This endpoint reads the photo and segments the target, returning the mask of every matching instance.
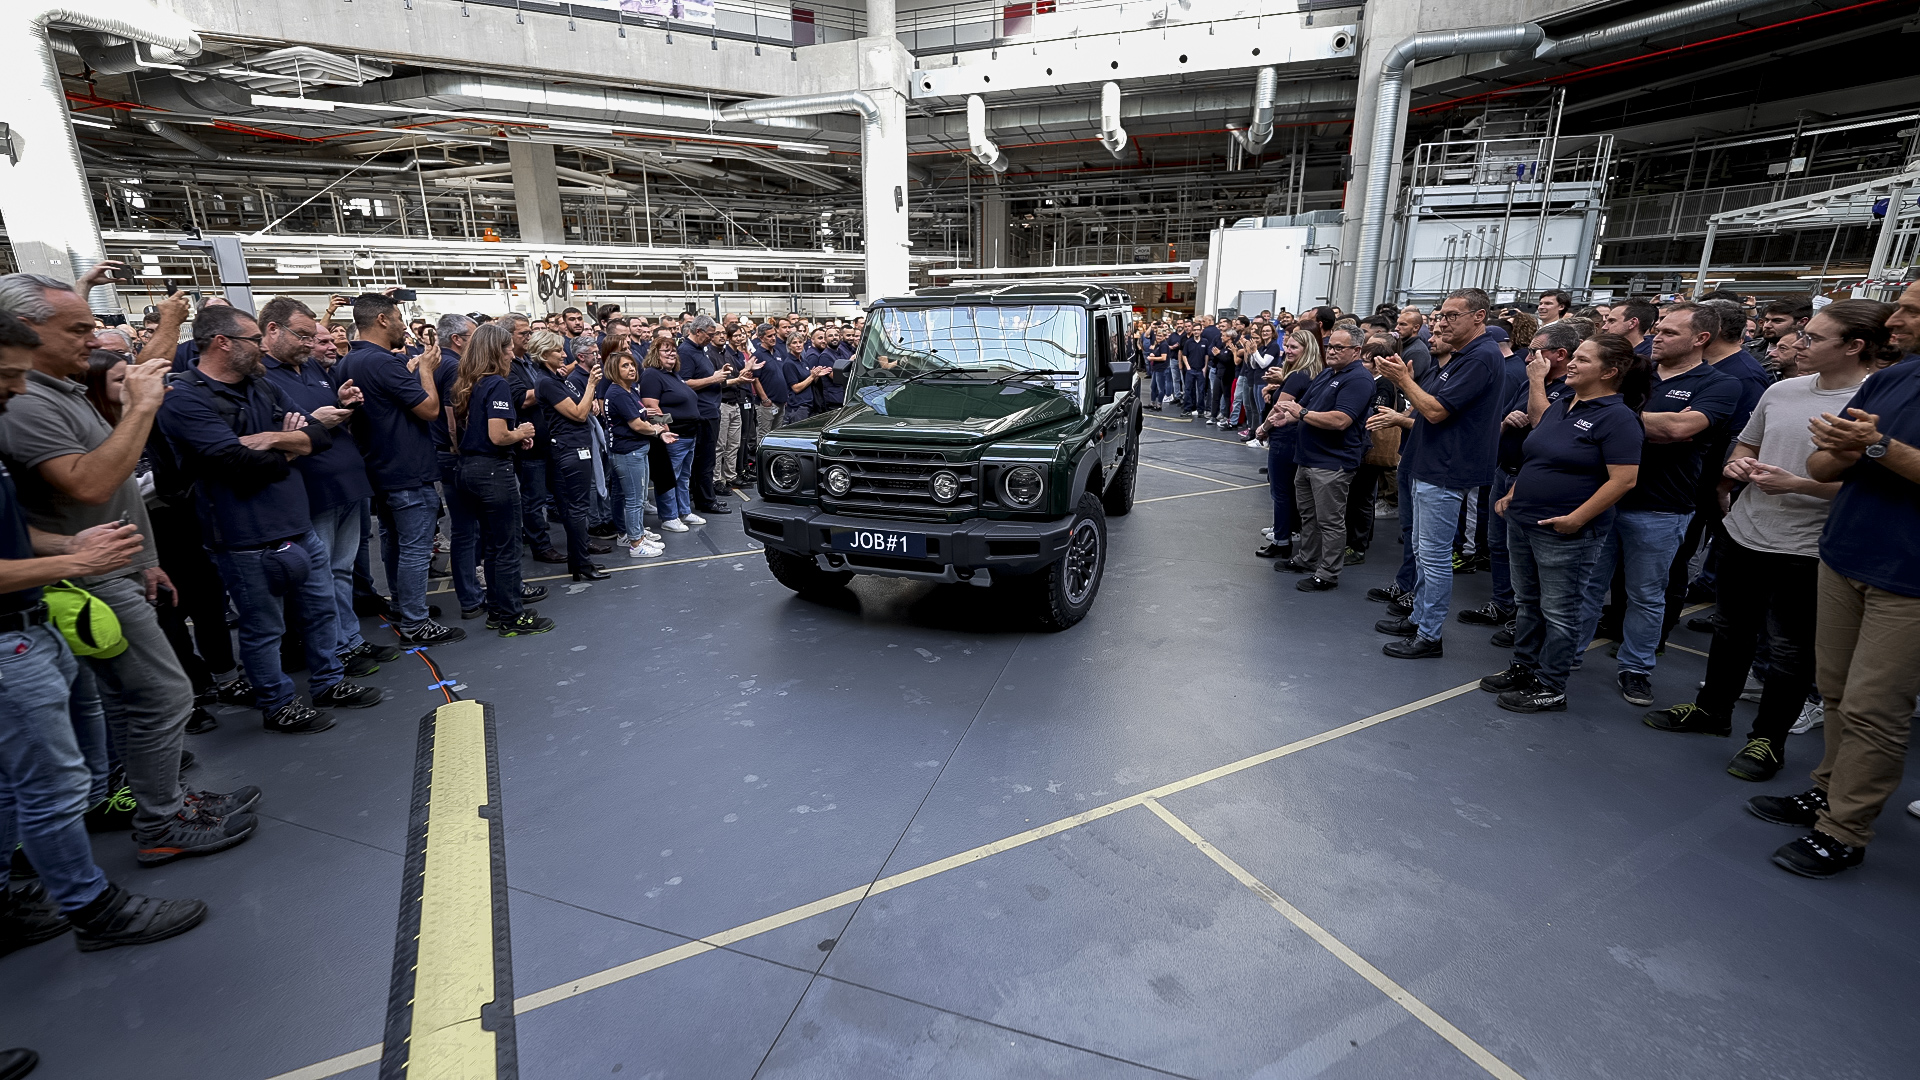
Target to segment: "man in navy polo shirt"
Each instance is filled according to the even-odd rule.
[[[1679,303],[1666,307],[1654,330],[1655,379],[1641,418],[1647,439],[1635,488],[1619,503],[1614,525],[1585,588],[1580,649],[1592,641],[1617,563],[1623,567],[1627,603],[1619,649],[1617,682],[1625,701],[1642,707],[1653,703],[1650,679],[1659,645],[1668,573],[1693,514],[1698,486],[1710,446],[1718,442],[1741,397],[1739,382],[1704,362],[1705,350],[1719,331],[1719,313],[1695,303]]]
[[[369,477],[378,496],[374,504],[382,525],[383,555],[392,601],[394,630],[403,645],[439,645],[463,639],[465,630],[442,625],[429,618],[425,592],[440,498],[433,486],[440,476],[429,425],[442,421],[433,363],[419,356],[407,361],[397,354],[405,340],[405,324],[395,301],[383,294],[363,294],[352,302],[357,339],[332,372],[337,382],[352,381],[365,396],[355,421],[356,438],[366,459]]]
[[[1450,293],[1437,314],[1434,336],[1453,348],[1453,356],[1426,387],[1419,384],[1405,360],[1387,356],[1375,364],[1406,396],[1413,406],[1413,424],[1404,452],[1403,468],[1411,468],[1412,537],[1416,550],[1416,581],[1410,618],[1382,620],[1375,629],[1403,639],[1384,646],[1383,653],[1399,659],[1436,658],[1442,655],[1441,639],[1451,597],[1453,540],[1462,503],[1468,490],[1491,484],[1496,467],[1504,357],[1498,345],[1485,332],[1490,300],[1481,289],[1461,289]]]
[[[1204,409],[1208,368],[1207,355],[1208,348],[1203,335],[1205,327],[1196,320],[1186,324],[1177,340],[1177,364],[1181,372],[1182,408],[1186,414],[1202,413]]]
[[[1813,773],[1815,788],[1798,796],[1752,798],[1749,808],[1767,820],[1813,828],[1813,832],[1777,850],[1774,862],[1803,876],[1826,877],[1861,862],[1878,814],[1901,781],[1916,697],[1920,695],[1920,364],[1909,360],[1870,375],[1841,415],[1824,414],[1810,423],[1815,450],[1806,463],[1811,480],[1841,483],[1821,538],[1816,646],[1817,683],[1826,703],[1825,756]],[[1920,300],[1920,286],[1913,286],[1902,299]],[[1896,347],[1915,347],[1896,338]]]
[[[176,376],[157,420],[185,475],[192,476],[205,542],[240,615],[240,656],[268,731],[300,735],[325,730],[334,722],[326,707],[370,707],[382,698],[379,690],[346,682],[336,649],[340,639],[329,552],[314,531],[304,476],[291,462],[329,449],[333,440],[321,420],[290,402],[266,377],[256,320],[230,307],[206,308],[193,322],[199,358],[194,369]],[[286,605],[301,619],[313,707],[301,703],[280,662]]]
[[[791,384],[805,378],[804,374],[795,376],[790,373],[786,357],[787,351],[780,342],[775,324],[769,319],[758,326],[750,348],[754,359],[763,366],[755,375],[763,397],[772,404],[759,407],[756,412],[757,434],[763,436],[777,427],[792,395]]]
[[[1309,575],[1296,585],[1300,591],[1326,591],[1336,588],[1346,549],[1346,508],[1348,491],[1370,443],[1364,421],[1375,391],[1373,378],[1362,363],[1357,331],[1341,328],[1328,334],[1324,367],[1297,402],[1282,402],[1277,408],[1285,419],[1298,425],[1296,451],[1295,496],[1301,519],[1301,545],[1292,568]]]
[[[429,423],[428,431],[435,448],[436,464],[450,520],[450,567],[453,589],[464,620],[486,613],[484,596],[475,570],[480,558],[480,523],[474,518],[470,502],[453,497],[458,486],[459,458],[452,445],[449,432],[451,397],[461,358],[477,324],[470,316],[454,313],[442,315],[435,326],[439,347],[434,373],[436,395],[441,405],[441,415]]]
[[[1652,348],[1651,331],[1659,313],[1652,303],[1642,298],[1633,298],[1612,306],[1604,318],[1601,330],[1625,337],[1639,355],[1650,357]]]
[[[359,548],[362,522],[371,493],[362,456],[352,440],[337,431],[363,397],[350,381],[336,387],[309,357],[319,331],[312,313],[302,302],[285,297],[275,297],[261,308],[259,319],[265,356],[265,376],[294,407],[318,420],[328,430],[330,446],[294,461],[306,488],[314,533],[326,551],[327,563],[312,568],[315,574],[327,573],[334,593],[339,636],[335,649],[349,677],[358,678],[399,657],[399,649],[365,641],[352,605],[354,564]]]
[[[714,465],[720,433],[720,401],[725,382],[734,374],[733,368],[718,361],[722,346],[715,339],[718,326],[710,316],[700,315],[691,320],[678,347],[680,378],[697,393],[700,419],[692,467],[692,496],[695,510],[701,514],[731,514],[731,506],[717,502],[714,477]]]

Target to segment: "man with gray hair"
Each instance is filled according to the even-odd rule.
[[[485,613],[485,599],[475,570],[480,558],[480,526],[467,505],[455,496],[460,461],[450,439],[453,388],[462,355],[476,327],[476,321],[464,314],[451,313],[440,316],[436,324],[439,352],[434,376],[442,409],[441,417],[428,425],[435,449],[444,500],[450,517],[451,547],[450,560],[453,587],[463,618],[472,618]]]
[[[84,382],[92,350],[99,346],[92,313],[74,287],[50,277],[17,273],[0,277],[0,306],[39,334],[25,393],[14,399],[0,419],[0,454],[18,481],[20,498],[35,529],[67,536],[119,520],[135,525],[143,538],[141,549],[125,567],[73,581],[114,611],[127,644],[117,655],[87,657],[135,803],[134,837],[143,865],[195,853],[204,845],[192,837],[202,793],[186,793],[180,781],[181,750],[194,696],[191,683],[166,638],[152,605],[164,587],[171,603],[173,585],[159,565],[148,514],[134,474],[166,391],[167,359],[130,366],[122,392],[122,416],[118,426],[109,425],[88,401]]]
[[[723,387],[734,374],[734,368],[721,360],[721,344],[715,341],[718,325],[710,316],[698,315],[691,319],[678,346],[679,376],[697,394],[699,417],[692,467],[692,502],[697,513],[728,514],[732,509],[716,500],[714,469],[720,433],[720,410]]]

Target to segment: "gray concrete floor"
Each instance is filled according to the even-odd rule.
[[[840,606],[802,602],[773,581],[733,516],[669,541],[669,556],[541,604],[561,628],[536,639],[475,638],[434,652],[446,672],[499,711],[515,992],[523,996],[721,934],[728,943],[520,1015],[520,1072],[531,1077],[1487,1077],[1459,1040],[1527,1078],[1913,1076],[1920,826],[1901,809],[1920,785],[1899,791],[1865,867],[1827,883],[1792,878],[1766,859],[1791,834],[1743,811],[1749,794],[1803,789],[1820,736],[1795,737],[1783,778],[1757,787],[1725,775],[1731,741],[1655,733],[1616,695],[1603,651],[1574,679],[1569,713],[1516,717],[1476,690],[1163,796],[1160,805],[1459,1034],[1443,1039],[1141,804],[929,874],[915,869],[1460,686],[1506,663],[1479,628],[1450,626],[1444,661],[1388,661],[1362,593],[1396,568],[1395,521],[1336,593],[1303,594],[1251,555],[1270,503],[1256,452],[1160,417],[1149,420],[1137,511],[1115,521],[1102,595],[1086,622],[1057,636],[1008,630],[988,591],[861,579]],[[98,837],[98,858],[115,879],[153,894],[203,896],[214,912],[202,929],[157,946],[80,956],[64,938],[0,960],[0,1043],[38,1046],[44,1077],[373,1077],[374,1068],[307,1068],[379,1041],[384,1018],[418,718],[436,703],[425,669],[409,656],[370,678],[390,701],[311,739],[264,736],[247,711],[225,710],[219,731],[190,738],[202,787],[261,784],[263,825],[249,844],[215,857],[139,872],[123,837]],[[1705,661],[1670,649],[1654,679],[1662,703],[1690,698]],[[823,910],[808,904],[902,874],[912,880]],[[1455,610],[1485,601],[1481,575],[1458,580]],[[776,915],[764,932],[727,934]]]

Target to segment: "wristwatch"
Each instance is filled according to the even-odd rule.
[[[1865,448],[1863,452],[1865,457],[1876,459],[1882,458],[1888,453],[1892,440],[1892,435],[1884,435],[1879,442]]]

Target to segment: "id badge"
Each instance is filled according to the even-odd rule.
[[[591,456],[590,450],[586,448],[581,448],[576,451],[579,460],[590,460]]]

